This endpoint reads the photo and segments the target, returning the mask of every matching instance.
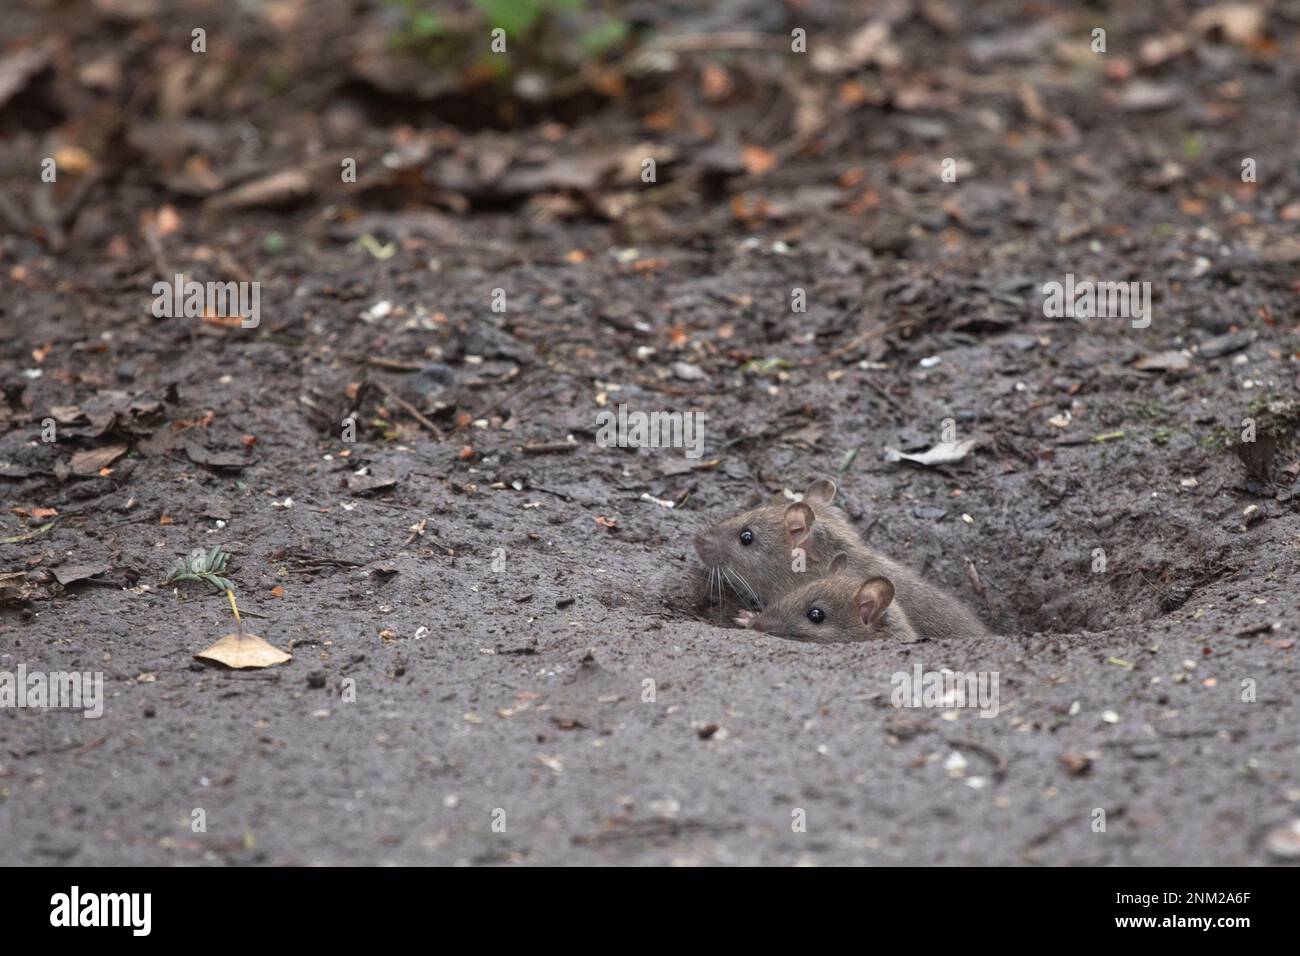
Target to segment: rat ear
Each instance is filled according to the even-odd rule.
[[[848,561],[848,557],[847,553],[841,551],[832,558],[830,565],[830,573],[842,571],[847,567]]]
[[[803,500],[813,505],[824,504],[830,504],[834,499],[837,489],[835,484],[832,480],[825,478],[818,478],[811,483],[803,496]]]
[[[889,579],[877,576],[869,579],[861,585],[855,595],[855,602],[858,606],[861,619],[864,625],[870,626],[878,623],[880,617],[893,599],[895,591],[894,586]]]
[[[785,511],[784,518],[784,524],[789,545],[793,548],[799,546],[808,536],[815,519],[813,511],[808,505],[801,503],[796,503],[788,506]]]

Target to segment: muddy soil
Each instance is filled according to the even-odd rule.
[[[332,3],[284,28],[295,2],[255,16],[182,3],[142,14],[104,1],[75,26],[51,4],[25,3],[0,35],[0,53],[55,41],[50,63],[3,102],[0,365],[0,670],[103,672],[104,713],[0,708],[0,864],[1284,864],[1278,829],[1300,816],[1298,381],[1300,350],[1300,4],[1274,3],[1240,36],[1181,2],[1090,10],[954,3],[634,9],[668,34],[808,29],[812,48],[885,23],[892,51],[812,73],[789,52],[686,50],[668,75],[486,110],[481,89],[422,99],[357,67],[351,34],[368,37],[388,7]],[[792,495],[825,474],[870,544],[923,571],[975,608],[995,634],[966,641],[816,646],[741,630],[705,589],[690,537],[758,492]],[[225,597],[204,583],[162,584],[180,557],[223,547],[246,627],[294,656],[281,667],[235,672],[193,657],[235,625]],[[260,323],[153,315],[153,284],[174,275],[260,283]],[[601,447],[596,414],[619,407],[706,415],[704,449]],[[1045,316],[1043,286],[1067,279],[1151,283],[1150,319]],[[999,709],[893,706],[894,675],[916,669],[998,673]],[[225,71],[192,103],[178,55],[199,9]],[[934,467],[886,460],[886,448],[918,453],[938,443],[946,425],[978,444],[963,461]],[[40,201],[39,157],[79,144],[92,165]],[[671,155],[652,184],[583,165],[612,146],[620,156]],[[306,188],[244,203],[230,191],[283,169],[311,171]],[[359,183],[336,182],[346,156],[358,157]],[[1109,53],[1089,49],[1092,28],[1107,28]]]

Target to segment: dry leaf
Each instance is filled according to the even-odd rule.
[[[196,659],[208,660],[220,663],[234,669],[262,668],[284,663],[292,659],[292,655],[276,648],[259,636],[247,633],[242,634],[232,633],[223,637],[207,649],[195,655]]]
[[[916,455],[905,454],[896,449],[885,448],[885,459],[892,462],[907,461],[926,466],[953,464],[962,461],[977,445],[977,439],[969,439],[956,443],[940,443],[924,453]]]
[[[1191,360],[1179,350],[1171,350],[1151,355],[1143,356],[1134,363],[1135,368],[1144,371],[1179,372],[1188,370],[1191,366]]]
[[[65,586],[83,580],[101,575],[111,570],[111,564],[101,562],[77,565],[64,565],[53,569],[53,574],[58,583]]]
[[[126,453],[128,448],[124,445],[113,445],[79,452],[72,456],[71,469],[74,474],[84,476],[99,474],[101,470]]]

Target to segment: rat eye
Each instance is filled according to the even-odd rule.
[[[749,546],[754,541],[754,534],[749,528],[745,528],[740,532],[739,539],[742,545]]]
[[[821,608],[813,607],[807,611],[807,616],[810,621],[815,624],[821,624],[825,619],[825,613]]]

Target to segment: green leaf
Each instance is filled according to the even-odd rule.
[[[587,52],[596,55],[603,53],[621,44],[625,39],[628,33],[628,26],[624,21],[608,18],[586,30],[580,37],[579,43]]]
[[[410,31],[413,37],[420,40],[428,40],[443,35],[445,31],[445,27],[436,13],[426,10],[420,10],[413,15],[410,22]]]
[[[475,4],[485,14],[493,28],[502,28],[508,37],[519,37],[527,33],[538,21],[543,11],[543,0],[474,0]]]

